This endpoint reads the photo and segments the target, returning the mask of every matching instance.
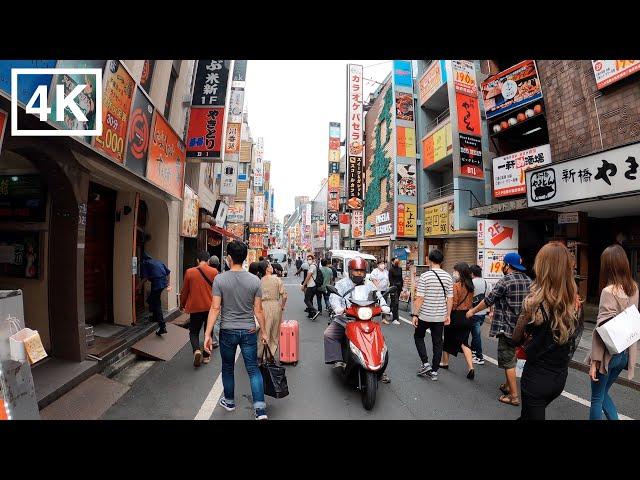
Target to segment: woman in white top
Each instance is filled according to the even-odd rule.
[[[471,332],[472,336],[471,347],[474,364],[484,365],[483,353],[482,352],[481,329],[489,309],[486,309],[476,313],[472,318],[473,322]],[[486,280],[482,278],[482,269],[477,265],[470,266],[474,288],[473,306],[477,305],[491,291],[491,287]]]

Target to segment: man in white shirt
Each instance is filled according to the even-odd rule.
[[[438,380],[438,370],[442,356],[444,326],[449,325],[453,299],[453,281],[451,276],[440,267],[444,259],[441,250],[433,250],[429,255],[430,270],[422,274],[418,281],[412,316],[412,322],[415,328],[414,339],[421,362],[421,366],[417,372],[418,376],[427,376],[434,381]],[[433,348],[433,366],[429,362],[424,338],[427,329],[430,329]]]
[[[319,313],[313,305],[313,300],[316,296],[317,288],[315,280],[317,275],[317,266],[315,265],[313,253],[307,256],[308,266],[308,272],[303,281],[301,289],[305,294],[304,304],[307,306],[308,318],[312,320],[318,317]]]
[[[381,260],[378,264],[376,268],[372,271],[370,275],[370,279],[378,291],[386,291],[389,287],[389,281],[388,272],[385,267],[385,261]]]

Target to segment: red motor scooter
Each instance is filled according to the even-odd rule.
[[[357,300],[352,297],[348,301],[352,304],[340,314],[355,320],[346,323],[345,334],[342,344],[342,350],[346,365],[339,369],[343,377],[361,391],[363,407],[367,410],[371,410],[375,405],[378,383],[388,364],[388,351],[380,324],[372,320],[388,312],[388,306],[383,310],[377,297],[364,300]],[[332,286],[327,286],[327,290],[332,294],[340,295],[337,289]],[[396,291],[396,287],[392,287],[381,295],[384,297]],[[332,317],[338,315],[333,313]]]

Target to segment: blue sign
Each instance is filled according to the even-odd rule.
[[[402,86],[412,88],[413,85],[412,80],[412,68],[411,61],[403,60],[393,60],[393,68],[394,82],[396,86]]]
[[[408,253],[406,248],[396,248],[394,251],[394,257],[396,257],[400,260],[405,262],[408,258]]]
[[[245,173],[241,173],[239,174],[238,175],[238,181],[247,181],[248,179],[248,175]]]
[[[0,90],[10,96],[11,94],[11,68],[54,68],[56,65],[56,60],[0,60]],[[33,95],[37,87],[41,85],[45,85],[50,86],[52,79],[52,75],[20,75],[18,83],[19,89],[17,97],[20,102],[26,105]]]

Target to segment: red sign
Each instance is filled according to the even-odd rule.
[[[189,126],[187,138],[187,156],[194,157],[220,158],[221,154],[222,132],[224,120],[224,107],[200,108],[192,107],[190,113]]]
[[[422,140],[423,146],[423,169],[428,167],[434,163],[434,139],[433,135],[432,135]]]
[[[478,103],[478,99],[461,93],[456,93],[456,98],[458,122],[458,126],[459,132],[468,134],[479,137],[481,136],[480,109]]]
[[[149,150],[146,175],[149,180],[173,195],[182,199],[183,195],[185,160],[185,149],[184,145],[178,136],[164,118],[155,111],[154,116],[152,135],[152,139]]]

